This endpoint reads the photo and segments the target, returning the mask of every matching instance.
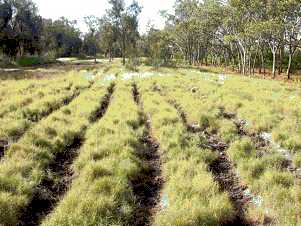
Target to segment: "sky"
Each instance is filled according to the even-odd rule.
[[[84,16],[93,15],[100,17],[105,14],[106,11],[109,7],[108,0],[33,0],[38,6],[40,15],[46,18],[57,19],[63,16],[71,20],[77,20],[81,31],[86,32],[87,28],[83,20]],[[146,26],[150,20],[152,24],[154,24],[156,28],[162,28],[164,25],[164,20],[159,14],[159,10],[167,10],[171,11],[174,4],[175,0],[138,0],[138,3],[143,7],[142,12],[140,16],[140,32],[146,32]],[[125,0],[128,6],[133,0]]]

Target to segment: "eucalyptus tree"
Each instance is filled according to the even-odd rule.
[[[122,56],[123,60],[123,63],[125,66],[127,54],[136,50],[136,43],[139,37],[138,26],[138,17],[142,9],[139,5],[137,1],[133,0],[133,1],[127,8],[124,1],[125,0],[109,0],[110,5],[111,3],[111,8],[108,12],[108,16],[111,20],[114,28],[121,51]]]
[[[0,35],[1,40],[0,41],[1,46],[5,54],[9,55],[10,57],[23,56],[27,52],[33,54],[41,51],[41,44],[40,40],[43,28],[42,25],[42,18],[38,14],[38,10],[35,4],[30,0],[0,0],[0,24],[1,28]]]
[[[197,1],[199,0],[177,0],[174,7],[175,13],[167,16],[167,21],[165,29],[171,36],[169,45],[173,46],[176,53],[184,58],[187,63],[191,64],[205,60],[207,65],[207,58],[211,59],[211,64],[237,65],[242,74],[247,74],[255,73],[255,67],[259,68],[259,73],[264,69],[264,73],[272,55],[272,65],[271,65],[273,77],[276,76],[277,61],[279,66],[279,72],[282,72],[283,58],[288,56],[289,60],[287,73],[289,77],[291,69],[292,60],[300,44],[301,35],[300,32],[301,23],[300,16],[300,6],[301,2],[298,0],[281,0],[277,1],[271,0],[266,1],[260,0],[231,0],[227,1],[211,0]],[[277,53],[279,56],[277,60]]]
[[[199,20],[198,16],[199,4],[197,0],[177,0],[175,6],[175,14],[171,16],[173,24],[174,29],[172,35],[174,43],[178,49],[183,55],[186,61],[192,64],[195,58],[195,46],[197,45],[198,31],[199,26],[198,25]]]
[[[85,51],[88,55],[91,55],[91,53],[94,57],[94,61],[96,64],[97,60],[97,53],[99,50],[99,41],[98,39],[99,35],[100,23],[100,19],[92,15],[84,18],[86,24],[89,30],[87,34],[85,35],[83,47]]]
[[[157,68],[162,65],[166,65],[170,63],[170,61],[172,58],[174,53],[173,52],[174,46],[172,46],[171,42],[171,38],[170,34],[167,29],[162,30],[156,29],[152,25],[148,30],[144,42],[144,49],[145,54],[149,59],[149,63],[156,68]]]
[[[48,32],[44,33],[45,39],[49,40],[49,45],[53,47],[56,57],[67,57],[81,54],[82,44],[81,33],[77,26],[77,21],[71,21],[66,18],[62,17],[60,19],[53,21],[47,21],[47,23],[44,23],[44,30]],[[45,49],[50,49],[49,46]]]
[[[116,27],[115,29],[114,24],[111,23],[109,18],[108,18],[106,14],[100,21],[99,40],[100,47],[104,52],[106,56],[108,56],[110,63],[113,59],[113,56],[118,54],[115,52],[119,49],[117,48],[116,47],[117,42],[117,38]]]
[[[287,75],[288,79],[290,79],[292,60],[296,52],[297,48],[301,47],[301,2],[298,0],[291,0],[287,2],[286,3],[284,20],[285,38],[285,43],[287,47],[288,51],[288,55],[289,59],[287,69]]]

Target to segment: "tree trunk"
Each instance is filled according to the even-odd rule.
[[[291,68],[292,58],[293,56],[290,52],[289,57],[289,59],[287,71],[287,78],[290,79],[291,77],[290,78],[291,72]]]
[[[125,38],[123,34],[122,47],[122,54],[123,62],[122,60],[124,66],[126,64],[125,51],[126,53],[125,48],[126,48],[125,45],[126,47]]]
[[[273,55],[273,64],[272,73],[274,80],[276,77],[276,51],[272,51]]]
[[[109,62],[112,62],[112,50],[110,48],[109,53]]]
[[[283,71],[283,58],[284,50],[284,46],[282,43],[282,46],[279,51],[279,63],[278,74],[281,75]]]
[[[247,57],[246,53],[244,49],[243,48],[240,52],[239,50],[240,54],[240,62],[241,60],[240,66],[241,64],[240,73],[242,73],[244,76],[246,73],[246,65]]]
[[[265,68],[264,57],[262,49],[260,54],[261,60],[261,64],[259,70],[260,75],[261,73],[263,68],[264,69]]]

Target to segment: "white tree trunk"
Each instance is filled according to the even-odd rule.
[[[273,78],[277,77],[276,76],[276,51],[272,51],[273,55],[273,66],[272,70]]]
[[[292,58],[293,57],[291,53],[289,55],[289,59],[287,71],[287,78],[290,79],[291,68]]]

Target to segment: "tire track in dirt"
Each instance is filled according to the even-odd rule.
[[[73,100],[79,96],[81,92],[81,90],[76,90],[72,95],[65,98],[61,101],[61,103],[54,107],[49,109],[50,110],[41,115],[41,117],[37,118],[29,118],[31,117],[25,118],[26,119],[35,124],[36,124],[40,121],[49,116],[54,112],[60,109],[65,106],[70,104]],[[0,139],[0,159],[4,156],[6,151],[10,146],[18,141],[31,127],[28,127],[17,136],[12,138],[13,139],[9,140]],[[82,90],[85,90],[91,88],[91,86],[94,84],[92,83],[86,88]]]
[[[162,166],[161,157],[159,151],[160,145],[158,141],[153,137],[152,132],[152,128],[150,116],[145,113],[143,105],[139,91],[137,85],[134,83],[132,86],[132,92],[135,103],[137,104],[140,110],[139,119],[140,123],[145,127],[143,135],[139,140],[140,141],[138,147],[136,147],[136,154],[139,159],[142,163],[143,168],[140,173],[140,174],[130,180],[131,184],[134,193],[136,197],[137,207],[134,212],[133,220],[132,225],[139,226],[147,226],[152,224],[152,218],[159,207],[160,197],[160,192],[164,182],[162,174]]]
[[[257,225],[246,218],[246,214],[247,210],[247,206],[250,201],[250,197],[246,196],[244,191],[247,189],[247,186],[242,183],[239,177],[235,172],[235,168],[234,165],[229,158],[227,154],[228,145],[224,142],[215,134],[209,133],[206,129],[208,128],[202,128],[198,125],[194,124],[189,124],[187,118],[187,114],[180,104],[178,104],[174,99],[168,99],[168,103],[176,109],[183,123],[186,127],[188,132],[195,133],[204,139],[205,143],[200,144],[200,147],[209,149],[217,153],[218,157],[208,166],[210,171],[213,175],[215,180],[219,185],[220,189],[227,192],[234,207],[236,212],[235,218],[230,222],[221,222],[221,225],[228,226],[233,225],[242,226]],[[167,96],[161,93],[163,95],[167,98]]]
[[[261,135],[261,133],[255,132],[248,132],[245,128],[246,123],[247,125],[247,120],[238,118],[236,113],[229,112],[225,111],[225,107],[220,107],[219,110],[219,116],[225,119],[232,121],[235,126],[236,126],[238,135],[241,137],[249,137],[255,146],[256,150],[259,150],[267,148],[272,148],[272,143]],[[301,181],[301,169],[294,166],[293,161],[286,156],[282,151],[281,155],[282,154],[285,160],[284,165],[283,163],[283,168],[286,168],[289,172],[294,173],[297,179]],[[261,157],[265,155],[265,151],[259,151],[257,155]]]
[[[47,216],[54,208],[67,191],[71,184],[73,180],[76,176],[72,170],[71,166],[75,158],[78,156],[80,148],[84,141],[84,136],[86,132],[87,128],[86,126],[80,134],[80,136],[75,137],[72,144],[66,148],[66,150],[57,154],[54,161],[47,167],[46,171],[49,176],[46,176],[41,182],[39,186],[36,190],[31,201],[25,210],[20,218],[19,225],[22,226],[36,226],[40,224],[43,218]],[[95,123],[103,117],[107,110],[110,104],[111,99],[114,92],[115,86],[114,82],[107,88],[107,94],[103,96],[99,108],[91,114],[89,120],[91,124]]]

